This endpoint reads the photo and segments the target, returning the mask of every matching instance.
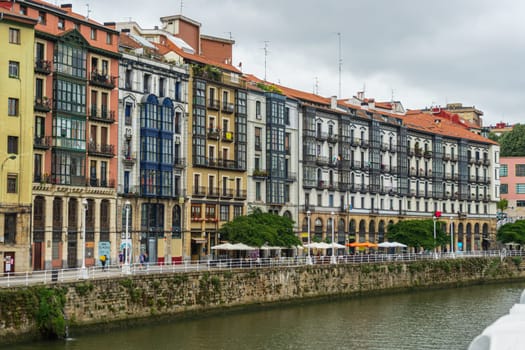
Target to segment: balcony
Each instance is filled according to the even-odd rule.
[[[112,157],[115,156],[114,145],[108,144],[101,144],[89,143],[88,146],[88,154],[92,156]]]
[[[52,100],[46,97],[37,97],[34,102],[34,109],[35,111],[47,113],[48,112],[52,109]]]
[[[202,186],[194,186],[193,189],[193,193],[192,191],[193,196],[198,197],[204,197],[206,194],[206,187]]]
[[[328,189],[329,191],[333,191],[338,190],[339,186],[337,182],[333,181],[332,181],[328,183]]]
[[[407,148],[407,155],[410,156],[414,156],[415,153],[413,149],[409,148]]]
[[[44,74],[44,75],[48,75],[50,74],[52,69],[52,65],[50,61],[46,60],[38,59],[35,60],[35,65],[34,69],[35,73]]]
[[[220,101],[216,99],[209,99],[208,102],[208,107],[209,109],[218,110],[220,109]]]
[[[386,164],[381,164],[380,170],[382,173],[386,173],[390,172],[390,166]]]
[[[322,132],[318,131],[317,133],[316,131],[316,140],[320,141],[323,142],[321,141],[326,141],[328,138],[328,133],[326,132]]]
[[[490,160],[485,158],[484,160],[483,158],[483,165],[485,166],[489,166],[490,164]]]
[[[352,146],[356,147],[360,145],[361,144],[361,140],[358,138],[352,138],[351,143]]]
[[[451,154],[450,160],[453,162],[457,162],[458,160],[458,159],[457,155],[453,154],[452,156]]]
[[[294,172],[287,172],[286,177],[286,181],[288,182],[292,182],[297,181],[297,174]]]
[[[330,160],[329,157],[323,156],[318,156],[316,159],[316,164],[320,166],[324,166],[329,165]]]
[[[216,128],[208,128],[207,134],[207,138],[211,140],[219,140],[221,133],[220,129]]]
[[[206,158],[205,157],[204,162],[200,162],[196,161],[198,159],[194,159],[194,166],[202,166],[206,167],[223,169],[236,170],[245,170],[238,166],[237,162],[238,161],[219,158],[220,159],[214,158]]]
[[[125,165],[131,166],[135,164],[136,162],[136,156],[135,152],[130,152],[126,150],[123,150],[122,152],[122,156],[123,156],[122,160]]]
[[[432,158],[432,153],[433,155],[432,151],[427,151],[429,150],[425,151],[424,152],[424,157],[428,159]]]
[[[366,140],[362,139],[360,144],[361,148],[365,148],[365,149],[369,147],[369,142]]]
[[[384,152],[388,151],[389,149],[389,144],[385,143],[382,143],[380,146],[381,151]]]
[[[115,186],[115,180],[113,179],[109,180],[107,179],[89,178],[87,182],[87,185],[91,187],[95,187],[114,188]]]
[[[314,188],[316,186],[317,182],[316,180],[304,179],[303,182],[303,188]]]
[[[267,171],[265,170],[258,169],[254,169],[252,175],[253,178],[257,178],[262,179],[266,178],[268,175]]]
[[[102,74],[96,71],[93,71],[92,73],[91,71],[89,83],[92,85],[97,86],[104,88],[110,89],[114,89],[116,85],[115,82],[118,78],[114,76],[110,76],[107,74]]]
[[[234,140],[234,136],[233,132],[229,131],[225,131],[222,133],[222,137],[221,140],[225,142],[233,142]]]
[[[221,198],[229,199],[233,198],[233,193],[234,193],[233,189],[229,188],[223,188],[221,192]]]
[[[423,155],[423,150],[420,148],[418,148],[414,150],[414,152],[415,156],[421,158]]]
[[[184,168],[186,165],[186,158],[176,157],[174,159],[174,164],[173,164],[175,168]]]
[[[397,149],[397,146],[394,144],[389,144],[389,150],[391,153],[395,153]]]
[[[219,196],[219,188],[213,187],[208,187],[207,197],[210,198],[218,198]]]
[[[328,139],[326,140],[330,143],[334,143],[334,144],[338,142],[338,135],[336,134],[328,134]]]
[[[234,104],[225,102],[223,102],[222,105],[222,112],[227,113],[233,113],[234,111]]]
[[[234,198],[238,200],[245,200],[246,198],[246,190],[241,190],[237,189],[234,194]]]
[[[443,159],[444,161],[448,161],[452,158],[451,157],[449,153],[445,153],[444,155],[443,153]]]
[[[103,108],[99,109],[93,107],[90,109],[89,118],[92,121],[107,123],[114,123],[115,121],[115,111],[108,111],[107,108]]]
[[[320,190],[328,189],[328,183],[322,180],[320,181],[318,181],[317,184],[316,188]]]
[[[50,148],[52,144],[52,140],[51,136],[42,136],[38,137],[34,137],[34,142],[33,147],[39,149],[48,149]]]

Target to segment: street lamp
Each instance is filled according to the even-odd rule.
[[[80,278],[83,279],[87,279],[88,275],[87,270],[85,264],[85,256],[86,228],[86,219],[88,207],[88,203],[87,199],[84,198],[82,201],[83,211],[83,218],[82,239],[82,266],[80,272]]]
[[[331,264],[336,264],[335,250],[334,241],[334,216],[335,214],[333,210],[331,213],[332,239],[332,251],[331,260]]]
[[[311,211],[309,210],[306,212],[308,220],[307,224],[308,230],[308,243],[307,258],[306,263],[309,265],[313,264],[312,263],[312,261],[310,253],[310,219]]]
[[[438,259],[437,258],[436,241],[436,222],[437,218],[434,214],[433,219],[433,230],[434,248],[434,258]]]
[[[453,220],[453,216],[451,216],[450,219],[451,219],[450,223],[450,227],[451,243],[451,254],[454,254],[454,233]]]
[[[130,202],[126,200],[125,205],[126,214],[125,231],[125,242],[124,247],[125,259],[124,264],[122,270],[123,273],[127,274],[131,274],[130,263],[130,256],[132,249],[131,250],[132,244],[129,235],[129,220]]]

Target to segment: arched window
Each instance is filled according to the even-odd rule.
[[[385,240],[385,236],[384,238],[385,232],[385,222],[382,220],[379,221],[378,232],[378,243],[384,242]]]
[[[314,229],[315,237],[316,239],[321,240],[323,235],[323,221],[319,218],[318,217],[315,221],[315,225]]]
[[[359,224],[359,242],[365,242],[366,240],[366,224],[365,220],[361,220]]]
[[[292,219],[292,215],[291,215],[290,211],[286,210],[288,211],[286,211],[283,213],[283,217],[290,218],[288,219]]]
[[[369,241],[371,242],[375,242],[376,239],[375,234],[375,223],[372,219],[369,223]]]
[[[175,205],[172,210],[172,237],[177,238],[181,238],[181,224],[182,226],[181,217],[181,209],[179,205]]]
[[[338,243],[343,244],[345,243],[345,220],[343,219],[339,219],[339,222],[337,228],[338,228],[337,241]]]

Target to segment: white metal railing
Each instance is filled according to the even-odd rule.
[[[328,265],[332,263],[331,255],[317,256],[312,255],[310,261],[307,256],[260,258],[249,258],[235,259],[223,258],[189,261],[173,264],[156,263],[130,264],[129,274],[119,265],[111,265],[104,268],[100,266],[86,268],[86,274],[80,268],[60,269],[36,271],[30,271],[18,273],[10,273],[0,278],[0,288],[45,284],[50,284],[62,282],[72,282],[86,279],[103,279],[119,277],[130,275],[208,271],[215,270],[251,269],[279,267],[294,267],[308,265]],[[451,253],[435,253],[431,252],[419,253],[337,255],[336,260],[337,264],[360,264],[384,262],[408,262],[422,260],[481,257],[498,257],[503,258],[509,256],[525,256],[525,251],[519,250],[505,250],[477,251],[466,251]]]

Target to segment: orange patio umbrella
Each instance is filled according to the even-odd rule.
[[[345,245],[349,247],[360,248],[377,248],[378,245],[376,243],[366,242],[352,242],[354,243],[349,243]]]

